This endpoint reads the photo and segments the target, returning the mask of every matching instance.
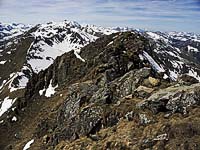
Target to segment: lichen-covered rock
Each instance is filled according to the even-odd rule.
[[[149,120],[146,114],[139,114],[140,123],[141,125],[145,125],[151,122],[150,118]]]
[[[151,69],[149,68],[142,68],[138,70],[134,70],[127,73],[123,76],[122,77],[115,80],[110,84],[115,84],[116,86],[116,92],[118,96],[119,97],[121,98],[134,93],[135,89],[141,84],[139,83],[142,83],[145,78],[149,78],[148,77],[151,73]]]
[[[198,105],[200,104],[200,84],[196,84],[189,86],[185,86],[169,87],[165,89],[162,89],[157,92],[153,94],[145,101],[141,103],[140,102],[140,107],[147,108],[151,110],[156,113],[161,112],[169,112],[173,113],[178,112],[185,114],[187,113],[187,108],[191,106]]]
[[[60,110],[60,114],[58,118],[58,121],[61,123],[66,120],[68,120],[67,121],[76,116],[80,109],[82,107],[87,104],[92,96],[97,90],[98,88],[91,82],[85,82],[78,84],[74,84],[68,87],[68,94],[66,99]]]
[[[148,79],[150,84],[153,86],[158,86],[160,84],[160,80],[152,77],[149,77]]]
[[[94,107],[86,108],[85,108],[78,113],[72,118],[63,122],[57,127],[56,132],[57,133],[53,141],[59,141],[57,142],[64,140],[74,140],[80,137],[80,136],[84,136],[95,133],[101,129],[103,116],[103,110],[101,107],[95,106]]]

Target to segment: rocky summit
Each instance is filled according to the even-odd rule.
[[[139,150],[200,150],[200,63],[199,59],[200,53],[199,36],[189,34],[152,32],[132,30],[123,32],[115,29],[104,29],[91,26],[84,26],[74,23],[65,22],[61,25],[51,23],[34,27],[20,35],[7,40],[10,42],[14,39],[12,46],[4,47],[4,55],[8,62],[4,62],[12,69],[9,69],[3,65],[0,73],[2,85],[0,94],[1,98],[0,106],[0,149],[11,150],[19,150],[23,149],[38,150]],[[67,52],[63,52],[52,54],[62,42],[67,40]],[[22,88],[18,86],[22,80],[27,83]],[[49,58],[39,58],[45,53]],[[10,48],[12,54],[6,55]],[[21,62],[17,62],[19,57],[22,57]],[[8,42],[4,40],[4,45]],[[11,75],[14,70],[15,74]],[[49,34],[45,34],[48,30]]]

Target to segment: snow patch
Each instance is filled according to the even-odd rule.
[[[142,62],[144,59],[143,55],[139,54],[139,57]]]
[[[6,61],[0,61],[0,65],[2,65],[6,63]]]
[[[157,141],[168,140],[168,135],[166,133],[164,134],[158,135],[155,139],[154,137],[154,141]]]
[[[179,69],[183,68],[184,63],[180,61],[178,61],[172,60],[171,62],[174,68],[178,68]]]
[[[45,96],[48,97],[50,97],[55,94],[56,91],[55,90],[58,86],[57,84],[54,88],[52,85],[52,80],[51,80],[49,85],[47,89],[46,90]]]
[[[175,47],[175,48],[179,54],[180,52],[181,54],[181,50],[180,49]]]
[[[168,75],[164,74],[163,79],[168,79],[169,78]]]
[[[174,57],[177,57],[177,55],[170,51],[166,51],[168,54]]]
[[[155,40],[159,40],[160,38],[161,37],[157,34],[152,32],[147,32],[148,35]]]
[[[200,42],[200,39],[193,39],[194,42]]]
[[[174,71],[169,70],[171,71],[169,71],[170,75],[170,78],[175,81],[177,79],[178,75],[179,74]]]
[[[156,61],[146,52],[144,50],[143,53],[144,56],[149,62],[156,71],[161,72],[165,72],[165,70],[161,67],[157,64],[159,63],[154,62]]]
[[[10,76],[10,80],[8,81],[9,85],[10,92],[13,92],[17,90],[25,88],[27,83],[29,79],[25,76],[23,72],[19,72],[15,73],[12,73]],[[13,85],[13,81],[17,78],[20,77],[18,80],[19,84],[18,82],[18,85]]]
[[[192,69],[190,69],[188,73],[188,75],[193,77],[200,81],[200,76],[196,73],[198,72],[196,72]]]
[[[14,107],[13,106],[12,111],[15,111],[16,107]]]
[[[112,40],[111,42],[106,45],[108,46],[114,43],[113,42]]]
[[[1,116],[7,111],[8,111],[9,108],[11,108],[16,99],[13,99],[15,100],[8,98],[10,97],[6,97],[1,104],[0,112],[0,116]]]
[[[199,52],[199,50],[198,49],[193,47],[189,45],[186,47],[188,48],[188,52]]]
[[[74,52],[75,56],[82,61],[85,62],[85,61],[75,50]]]
[[[113,28],[106,28],[98,26],[92,25],[85,24],[87,25],[82,25],[82,27],[83,27],[88,31],[86,32],[90,32],[90,33],[94,32],[98,33],[98,32],[103,34],[106,35],[111,35],[109,34],[120,32]],[[122,30],[121,28],[120,31]]]
[[[26,144],[23,149],[24,150],[26,150],[30,148],[31,144],[35,143],[34,142],[34,139],[33,139],[28,142]]]
[[[17,121],[17,118],[15,116],[13,116],[12,121],[15,121],[13,122]]]
[[[8,81],[4,80],[3,81],[0,87],[0,90],[2,90],[2,89],[6,83]]]
[[[44,93],[46,89],[45,88],[39,91],[39,93],[41,97]]]

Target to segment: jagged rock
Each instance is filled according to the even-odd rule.
[[[93,103],[96,102],[106,104],[114,103],[118,101],[121,98],[130,95],[134,94],[135,89],[138,87],[141,82],[150,75],[151,71],[151,69],[149,68],[140,68],[142,69],[137,69],[130,71],[122,76],[122,77],[116,79],[111,82],[106,84],[104,82],[104,86],[100,88],[99,89],[91,98],[89,101]]]
[[[141,125],[145,125],[151,123],[152,121],[148,118],[146,114],[139,114],[140,123]]]
[[[138,70],[131,71],[127,73],[123,76],[121,78],[117,79],[111,83],[113,83],[113,84],[117,85],[116,88],[116,92],[119,98],[120,97],[124,97],[128,95],[133,94],[135,89],[139,86],[140,83],[142,83],[142,81],[150,75],[151,71],[151,69],[149,68],[142,68]]]
[[[200,84],[193,84],[195,85],[187,86],[169,87],[165,89],[162,89],[157,92],[153,94],[144,102],[140,103],[140,106],[144,108],[147,108],[151,110],[155,113],[162,112],[169,112],[173,113],[178,112],[185,114],[187,113],[187,108],[191,106],[198,105],[200,104]]]
[[[110,104],[114,102],[115,101],[117,101],[117,97],[114,96],[114,91],[109,85],[108,87],[102,88],[101,88],[94,94],[90,100],[90,102],[95,103]]]
[[[180,75],[177,80],[179,80],[177,81],[181,84],[191,85],[192,84],[199,83],[199,81],[195,78],[186,74],[182,74],[184,75]]]
[[[83,82],[85,83],[75,84],[71,85],[68,89],[68,93],[69,93],[60,111],[59,118],[58,116],[58,121],[61,123],[66,120],[70,120],[70,119],[75,117],[79,111],[81,107],[87,104],[92,96],[97,90],[97,86],[96,86],[90,82]]]
[[[56,135],[58,137],[54,140],[57,140],[58,138],[59,141],[64,140],[75,140],[74,135],[76,135],[76,137],[92,134],[94,134],[101,129],[102,121],[103,116],[102,115],[103,111],[101,107],[99,107],[95,106],[97,107],[86,108],[82,110],[74,116],[71,120],[67,120],[61,123],[60,124],[60,120],[57,122],[59,122],[59,126],[56,130],[60,132]]]
[[[134,116],[134,112],[132,111],[130,112],[128,112],[125,116],[125,117],[127,121],[132,121]]]

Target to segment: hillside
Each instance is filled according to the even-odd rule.
[[[38,25],[18,36],[4,41],[1,62],[2,62],[0,75],[2,84],[0,97],[2,101],[0,115],[0,134],[0,149],[22,149],[30,145],[30,149],[61,149],[65,150],[74,149],[142,149],[156,149],[160,150],[165,149],[200,149],[200,134],[199,121],[200,89],[200,63],[199,59],[200,55],[199,36],[194,34],[172,32],[168,33],[144,31],[138,31],[130,29],[132,31],[120,32],[115,29],[92,26],[87,25],[83,26],[77,23],[64,21],[63,23],[50,23],[43,25]],[[11,106],[5,110],[5,106]]]

